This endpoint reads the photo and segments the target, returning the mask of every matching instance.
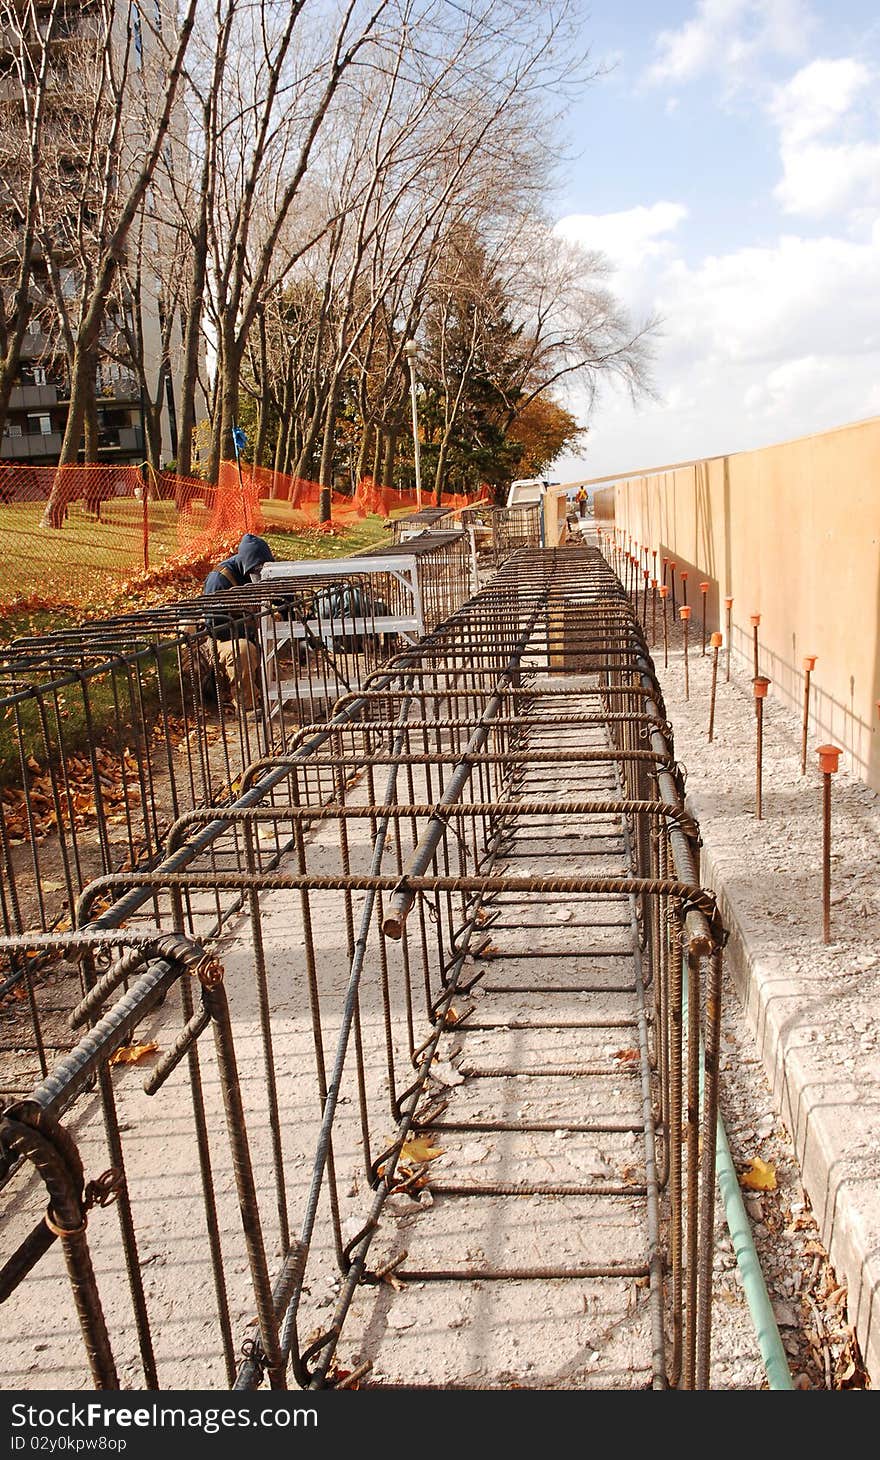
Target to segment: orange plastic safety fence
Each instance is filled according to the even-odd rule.
[[[108,603],[131,578],[166,573],[178,563],[195,562],[233,549],[244,532],[310,532],[344,526],[374,513],[387,518],[393,511],[417,509],[416,493],[391,491],[364,477],[352,495],[333,491],[330,498],[331,524],[320,522],[321,489],[317,483],[244,463],[223,462],[216,487],[201,480],[129,465],[37,466],[0,463],[0,547],[5,565],[0,607],[22,599],[87,606]],[[474,499],[446,494],[442,504],[454,510]],[[426,494],[422,505],[434,504]]]

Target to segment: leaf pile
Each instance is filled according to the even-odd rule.
[[[58,829],[72,826],[76,830],[85,830],[98,824],[98,795],[108,824],[119,825],[127,823],[126,811],[140,806],[137,759],[127,747],[120,756],[105,748],[96,747],[94,752],[99,784],[95,786],[90,758],[81,754],[71,754],[65,762],[65,775],[56,774],[54,791],[51,773],[30,756],[27,762],[30,778],[27,790],[16,787],[5,788],[0,797],[10,843],[30,841],[29,810],[35,839],[40,841]]]

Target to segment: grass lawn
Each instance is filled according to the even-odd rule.
[[[65,526],[57,530],[39,527],[42,503],[0,505],[0,549],[4,563],[3,595],[7,611],[0,610],[0,644],[22,635],[47,632],[81,620],[86,616],[98,617],[146,602],[167,600],[198,593],[207,570],[205,561],[154,585],[139,580],[143,574],[142,508],[138,501],[116,498],[102,507],[102,522],[84,513],[79,503],[71,508]],[[389,539],[383,518],[350,519],[338,535],[302,530],[306,519],[284,503],[263,503],[266,537],[279,560],[318,559],[348,556]],[[172,502],[150,502],[149,571],[161,572],[180,552],[176,509]],[[120,592],[122,583],[137,578],[136,587]]]
[[[38,528],[38,506],[0,506],[0,540],[7,563],[13,570],[11,585],[7,578],[5,591],[20,594],[26,602],[0,613],[0,646],[15,638],[46,633],[108,614],[199,594],[207,569],[206,564],[189,565],[170,577],[139,583],[120,594],[121,579],[137,570],[122,554],[126,551],[125,524],[114,519],[120,508],[136,504],[113,502],[114,521],[98,523],[72,511],[65,528],[55,531]],[[266,503],[264,534],[278,560],[325,559],[350,555],[390,539],[383,517],[358,518],[337,534],[289,530],[294,525],[287,504]],[[39,718],[33,701],[21,705],[17,712],[3,706],[3,692],[0,688],[0,787],[21,784],[20,744],[25,754],[44,764],[47,754]],[[73,687],[47,699],[51,743],[55,743],[63,720],[64,747],[68,753],[84,749],[89,735],[80,691]],[[114,695],[112,675],[89,679],[89,703],[94,736],[100,743],[118,718],[117,703],[125,704],[125,690]],[[166,544],[165,560],[173,556],[171,545],[176,545],[173,504],[158,503],[167,518],[164,534],[157,532],[155,541]],[[147,702],[159,704],[154,671],[148,671],[142,691]],[[175,699],[176,672],[169,666],[168,694]]]

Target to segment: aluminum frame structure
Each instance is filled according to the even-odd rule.
[[[29,1277],[61,1245],[92,1383],[112,1389],[136,1361],[147,1388],[178,1380],[142,1269],[143,1244],[161,1245],[161,1205],[140,1169],[149,1123],[135,1070],[110,1064],[116,1051],[158,1019],[162,1042],[143,1089],[164,1113],[169,1162],[189,1176],[177,1192],[198,1274],[176,1264],[170,1278],[211,1329],[198,1386],[368,1386],[373,1357],[364,1353],[345,1371],[337,1357],[362,1293],[385,1284],[541,1284],[642,1285],[644,1355],[617,1383],[691,1389],[709,1385],[722,924],[696,873],[697,828],[686,812],[670,729],[642,630],[615,576],[593,548],[518,552],[485,590],[339,700],[331,719],[301,726],[284,749],[257,757],[244,775],[237,801],[182,814],[154,867],[99,876],[78,901],[78,933],[3,938],[0,957],[9,961],[52,945],[78,966],[82,987],[73,1023],[91,1026],[71,1053],[0,1122],[0,1172],[17,1195],[8,1208],[0,1297],[25,1304]],[[561,1126],[580,1140],[634,1138],[641,1153],[634,1169],[614,1178],[541,1181],[530,1167],[481,1181],[437,1174],[417,1141],[486,1128],[466,1107],[469,1081],[562,1078],[569,1105],[523,1122],[502,1103],[487,1125],[510,1141],[543,1139]],[[431,1192],[434,1214],[448,1203],[521,1203],[560,1196],[576,1205],[597,1255],[577,1262],[554,1250],[554,1214],[545,1215],[545,1263],[427,1262],[381,1251],[393,1195]],[[432,1076],[436,1055],[451,1028],[463,1039],[500,1040],[487,1071],[470,1068],[451,1095]],[[615,1111],[608,1083],[624,1083],[619,1068],[588,1052],[604,1029],[629,1030],[635,1042],[629,1105]],[[576,1052],[571,1066],[506,1070],[500,1063],[510,1030],[536,1049],[543,1035]],[[546,912],[562,905],[575,913],[564,949],[550,947]],[[624,1214],[640,1246],[623,1259],[603,1249]],[[304,1041],[278,1022],[278,1009],[298,1010]],[[93,1214],[112,1202],[119,1213],[118,1234]],[[107,1167],[87,1182],[80,1149],[88,1135],[92,1169]],[[330,1315],[316,1296],[330,1273],[334,1289]],[[239,928],[234,948],[216,943],[230,925]],[[40,1219],[36,1193],[43,1184],[50,1204]]]

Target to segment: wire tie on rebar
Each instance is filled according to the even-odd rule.
[[[124,1172],[119,1168],[111,1167],[94,1180],[89,1182],[85,1188],[84,1199],[84,1209],[87,1210],[94,1206],[105,1208],[116,1200],[124,1186]]]
[[[259,1340],[255,1338],[248,1338],[242,1343],[240,1352],[243,1359],[253,1367],[257,1381],[256,1388],[261,1384],[265,1374],[266,1363],[265,1355]]]
[[[50,1204],[43,1218],[45,1225],[54,1236],[62,1239],[80,1235],[85,1232],[87,1225],[87,1215],[84,1209],[83,1216],[81,1225],[75,1228],[64,1228],[57,1224],[52,1217],[52,1208]]]

